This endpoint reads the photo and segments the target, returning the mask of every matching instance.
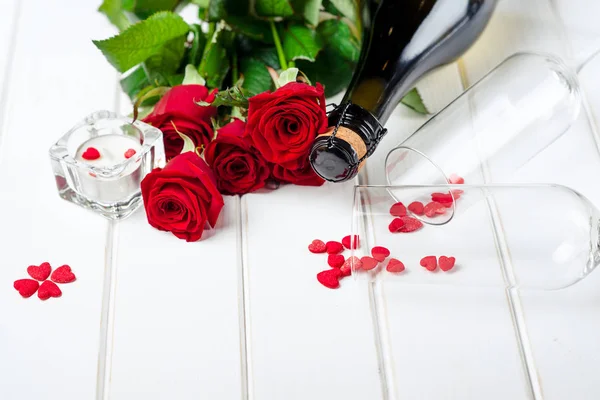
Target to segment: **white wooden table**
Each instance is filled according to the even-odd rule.
[[[593,274],[574,290],[523,296],[528,339],[523,353],[534,361],[528,376],[519,351],[504,292],[415,286],[388,296],[389,323],[397,333],[391,343],[381,343],[375,332],[366,288],[347,278],[336,291],[319,286],[314,275],[325,267],[305,250],[314,237],[339,238],[349,233],[353,182],[310,188],[287,186],[270,193],[228,198],[218,228],[210,239],[190,244],[148,226],[142,209],[124,222],[110,223],[57,197],[47,154],[50,144],[80,118],[97,109],[131,110],[119,89],[117,75],[90,41],[115,33],[103,16],[96,12],[99,0],[0,0],[0,228],[0,400],[170,399],[347,400],[404,399],[600,399],[600,382],[597,371],[600,361],[600,273]],[[593,0],[502,0],[485,34],[463,58],[433,74],[419,85],[431,106],[440,108],[507,56],[522,49],[554,52],[573,64],[584,59],[600,45],[600,4]],[[591,118],[584,114],[572,130],[550,147],[524,171],[521,179],[561,183],[574,187],[600,205],[599,160],[595,134],[600,115],[600,70],[583,81]],[[11,288],[14,280],[26,277],[26,266],[42,262],[71,265],[79,280],[63,287],[63,297],[42,302],[34,298],[24,300]],[[383,184],[383,160],[387,151],[427,119],[400,106],[388,124],[390,132],[360,178],[362,183]],[[377,348],[386,350],[379,358]]]

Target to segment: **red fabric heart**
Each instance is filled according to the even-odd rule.
[[[351,267],[345,263],[344,264],[340,269],[341,273],[342,273],[342,277],[350,276],[351,274]]]
[[[38,266],[32,265],[27,268],[27,271],[30,276],[35,279],[39,281],[43,281],[47,279],[50,275],[51,271],[51,267],[49,263],[48,262],[44,262]]]
[[[444,214],[446,211],[446,207],[442,204],[438,202],[429,202],[424,208],[424,212],[427,217],[433,217],[437,214]]]
[[[124,157],[127,159],[131,158],[132,156],[136,154],[136,152],[135,150],[130,148],[124,153]]]
[[[311,241],[313,242],[308,246],[309,251],[313,253],[323,253],[326,251],[326,247],[325,243],[321,240],[316,239],[316,240]]]
[[[388,262],[386,269],[389,272],[395,273],[399,273],[405,270],[405,268],[404,264],[400,261],[394,258],[391,258]]]
[[[342,275],[341,269],[334,268],[327,270],[323,271],[317,274],[317,280],[323,285],[328,288],[334,289],[339,287],[339,279]]]
[[[365,257],[361,257],[360,261],[362,266],[362,269],[367,271],[370,270],[374,269],[378,265],[378,261],[375,259],[369,256],[363,256]]]
[[[441,256],[439,258],[439,266],[441,270],[445,272],[450,270],[454,267],[455,263],[455,257],[451,257]]]
[[[51,297],[59,297],[63,294],[60,289],[54,282],[50,281],[44,281],[40,286],[38,292],[38,296],[41,300],[45,300]]]
[[[434,271],[437,267],[437,260],[435,256],[426,256],[420,260],[420,265],[426,268],[426,269],[430,271]]]
[[[57,283],[69,283],[75,281],[76,277],[72,271],[70,265],[63,265],[54,271],[51,276],[51,280]]]
[[[449,182],[452,184],[464,184],[464,179],[456,174],[455,173],[451,173],[449,177]]]
[[[328,265],[332,267],[333,268],[341,268],[345,261],[345,257],[343,255],[339,254],[330,254],[328,257]]]
[[[388,228],[391,233],[401,232],[404,227],[405,223],[404,222],[401,218],[394,218],[390,224],[389,224]]]
[[[404,224],[404,225],[400,230],[400,232],[408,233],[416,231],[422,228],[423,227],[423,223],[419,220],[415,218],[407,216],[403,217],[401,217],[401,219]]]
[[[407,215],[407,211],[405,206],[404,206],[402,202],[398,202],[394,204],[393,204],[390,209],[390,214],[393,216],[399,217]]]
[[[371,249],[371,253],[374,259],[378,260],[376,261],[382,262],[390,255],[390,251],[386,248],[381,246],[376,246]]]
[[[99,158],[100,158],[100,154],[98,150],[96,148],[92,147],[88,147],[82,155],[82,158],[86,160],[95,160]]]
[[[435,202],[444,203],[453,202],[453,196],[449,193],[433,193],[431,196],[432,201]]]
[[[423,215],[424,211],[424,206],[422,202],[416,201],[414,202],[413,202],[408,206],[408,210],[412,213],[416,215]]]
[[[351,238],[349,234],[348,236],[346,236],[342,239],[342,243],[345,248],[350,250],[359,248],[360,243],[360,239],[358,235],[354,235],[354,237],[351,245]]]
[[[30,297],[38,290],[39,286],[39,282],[35,280],[31,279],[21,279],[14,282],[13,286],[19,293],[22,297],[26,298]]]
[[[357,270],[362,268],[362,264],[361,260],[357,257],[356,256],[352,256],[345,260],[343,267],[342,265],[342,269],[352,269],[353,266],[355,270]]]
[[[326,243],[326,250],[328,254],[337,254],[343,251],[344,247],[343,247],[342,243],[335,241],[330,241]]]

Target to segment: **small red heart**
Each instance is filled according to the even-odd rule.
[[[136,152],[135,150],[130,148],[124,153],[124,157],[127,159],[131,158],[132,156],[136,154]]]
[[[453,202],[453,196],[449,193],[436,193],[438,192],[431,194],[431,198],[433,202],[445,203],[452,202]]]
[[[51,271],[51,267],[49,263],[47,262],[43,262],[42,264],[38,266],[32,265],[27,268],[27,271],[30,276],[35,279],[39,281],[43,281],[47,279],[50,275]]]
[[[400,232],[407,233],[413,232],[418,230],[422,228],[423,227],[423,223],[419,220],[415,218],[407,216],[403,217],[401,217],[401,219],[404,224],[402,228],[401,227]]]
[[[317,280],[323,285],[328,288],[334,289],[339,287],[339,279],[342,275],[340,269],[335,268],[333,269],[326,270],[317,274]]]
[[[442,204],[438,202],[433,201],[429,203],[424,207],[424,212],[427,217],[433,217],[437,214],[444,214],[446,211],[446,207]]]
[[[343,251],[344,247],[343,247],[342,243],[335,241],[330,241],[326,243],[326,250],[328,254],[337,254]]]
[[[400,261],[394,258],[391,258],[388,262],[386,269],[388,272],[397,273],[401,272],[405,270],[405,268],[404,264]]]
[[[345,261],[345,257],[343,255],[339,254],[330,254],[328,257],[328,265],[332,267],[333,268],[341,268]]]
[[[420,265],[426,268],[426,269],[430,271],[434,271],[437,267],[437,260],[435,256],[426,256],[420,260]]]
[[[38,297],[42,300],[46,300],[51,297],[59,297],[63,294],[60,289],[54,282],[50,281],[44,281],[40,286],[38,292]]]
[[[351,267],[348,265],[344,263],[344,264],[340,269],[341,274],[342,272],[342,277],[350,276],[351,274]]]
[[[82,158],[86,160],[95,160],[99,158],[100,158],[100,154],[98,150],[96,148],[92,147],[88,147],[82,155]]]
[[[412,213],[416,215],[423,215],[424,211],[424,206],[422,202],[416,201],[414,202],[413,202],[408,206],[408,210]]]
[[[371,253],[374,259],[378,260],[376,261],[382,262],[390,255],[390,251],[386,248],[381,246],[376,246],[371,249]]]
[[[361,269],[362,268],[362,264],[361,260],[357,257],[355,256],[351,256],[345,261],[342,267],[343,270],[344,268],[344,271],[348,269],[352,269],[353,266],[355,270]]]
[[[405,223],[404,222],[401,218],[394,218],[390,224],[389,224],[388,228],[391,233],[401,232],[404,227]]]
[[[358,248],[360,244],[359,237],[358,235],[354,235],[354,237],[351,245],[351,236],[349,235],[347,236],[346,236],[342,239],[342,243],[345,248],[350,250]]]
[[[399,217],[407,215],[407,211],[405,206],[404,206],[402,202],[398,202],[394,204],[393,204],[390,209],[390,214],[393,216]]]
[[[378,265],[378,261],[376,259],[369,256],[365,256],[360,259],[362,265],[362,269],[367,271],[370,270],[374,269]]]
[[[452,173],[449,177],[449,182],[452,184],[464,184],[464,179],[456,174],[454,173]]]
[[[451,257],[441,256],[439,258],[439,266],[441,270],[445,272],[450,270],[454,267],[455,263],[455,257]]]
[[[312,241],[312,242],[308,247],[309,251],[313,253],[324,253],[326,250],[326,246],[324,242],[320,240],[317,239]]]
[[[75,281],[76,277],[72,271],[70,265],[63,265],[54,271],[51,276],[51,280],[57,283],[69,283]]]
[[[39,282],[35,280],[31,279],[21,279],[14,282],[13,287],[19,292],[22,297],[26,298],[30,297],[38,290],[39,286]]]

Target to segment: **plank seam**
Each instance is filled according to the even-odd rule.
[[[251,389],[250,368],[250,363],[249,363],[251,343],[249,330],[250,322],[249,291],[248,284],[249,280],[247,264],[247,242],[245,239],[247,235],[248,217],[248,209],[246,200],[244,196],[237,196],[237,231],[238,241],[238,305],[240,352],[241,384],[241,400],[247,400],[253,398]]]

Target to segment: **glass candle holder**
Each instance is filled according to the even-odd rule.
[[[88,116],[65,134],[51,147],[49,153],[58,191],[60,197],[75,204],[94,211],[109,219],[122,219],[134,212],[142,204],[140,184],[142,180],[152,169],[165,166],[164,147],[160,130],[140,121],[133,122],[129,119],[108,111],[98,111]]]
[[[564,185],[446,185],[406,186],[356,186],[355,191],[352,225],[352,233],[359,236],[360,246],[351,254],[360,258],[371,255],[371,248],[382,245],[391,251],[390,256],[404,263],[405,271],[387,271],[387,261],[369,265],[368,271],[357,263],[352,265],[354,277],[373,281],[381,279],[400,284],[433,284],[459,286],[554,290],[569,287],[589,275],[600,262],[600,212],[588,199]],[[409,205],[416,200],[428,205],[435,193],[454,193],[454,199],[443,210],[428,217]],[[411,220],[401,217],[406,223],[406,228],[389,226],[396,217],[389,211],[398,199],[407,207],[406,214]],[[420,263],[425,256],[436,256],[438,266],[431,271]],[[446,272],[442,268],[441,256],[455,258],[455,266]],[[399,206],[392,212],[397,215],[405,213]],[[433,224],[427,222],[436,218],[443,222]]]
[[[576,119],[581,109],[581,95],[577,73],[555,56],[530,53],[517,53],[504,61],[428,121],[408,138],[390,151],[386,158],[385,171],[388,185],[437,184],[447,183],[450,175],[456,173],[471,184],[509,182],[519,169],[568,130]]]

